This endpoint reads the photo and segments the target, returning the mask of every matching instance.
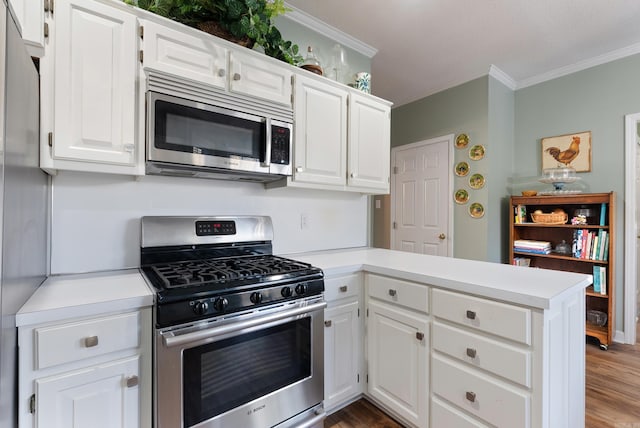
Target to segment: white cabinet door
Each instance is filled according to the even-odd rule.
[[[325,309],[325,336],[324,365],[325,369],[324,378],[325,397],[324,402],[325,409],[329,409],[355,396],[360,393],[359,370],[361,336],[360,331],[358,313],[359,301],[354,301],[334,307]]]
[[[382,193],[389,193],[390,147],[390,107],[371,98],[353,93],[350,95],[349,112],[349,150],[348,185],[359,188],[376,190]]]
[[[132,166],[136,163],[135,138],[137,50],[136,23],[135,15],[98,2],[82,0],[57,0],[54,17],[55,23],[54,111],[53,158]]]
[[[412,312],[371,300],[368,307],[368,346],[369,376],[368,393],[381,402],[418,427],[426,427],[428,422],[428,356],[429,332],[427,319]]]
[[[298,182],[342,186],[346,184],[347,111],[347,92],[327,83],[298,75],[296,78],[294,102],[294,172],[293,181]]]
[[[230,63],[229,88],[233,92],[259,97],[291,107],[292,83],[292,74],[291,70],[284,67],[279,67],[268,61],[238,52],[230,51]]]
[[[111,428],[115,427],[132,428],[139,426],[139,387],[136,380],[139,375],[139,355],[127,359],[36,380],[36,428]]]
[[[22,38],[30,55],[36,57],[42,57],[44,54],[44,17],[45,11],[44,0],[8,0],[14,12],[21,30]]]
[[[205,39],[196,37],[185,32],[177,31],[150,21],[143,20],[141,23],[144,35],[143,42],[143,66],[147,69],[153,69],[224,89],[226,88],[227,74],[227,49],[212,42],[210,36]]]

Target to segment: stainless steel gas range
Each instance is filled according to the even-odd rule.
[[[156,428],[200,427],[212,428],[323,427],[323,335],[324,283],[322,271],[310,265],[272,255],[273,228],[269,217],[240,216],[236,217],[142,217],[141,270],[156,292],[154,344],[154,411]]]

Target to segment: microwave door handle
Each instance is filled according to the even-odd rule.
[[[271,155],[272,139],[271,118],[267,117],[265,122],[266,130],[266,142],[265,146],[264,161],[260,164],[265,167],[269,167],[271,163]]]

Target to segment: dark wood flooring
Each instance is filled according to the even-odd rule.
[[[624,345],[612,343],[607,351],[600,350],[596,343],[588,341],[586,348],[586,419],[585,428],[640,428],[640,344],[632,345]],[[402,426],[365,399],[361,399],[327,417],[324,424],[324,428],[402,428]]]

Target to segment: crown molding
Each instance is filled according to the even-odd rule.
[[[335,41],[340,44],[353,50],[371,59],[375,56],[378,50],[376,48],[369,45],[334,27],[285,2],[285,6],[290,10],[283,15],[284,18],[308,28]]]
[[[640,42],[629,46],[612,51],[602,55],[585,60],[563,67],[529,78],[517,82],[517,89],[521,89],[574,73],[585,70],[592,67],[600,65],[640,53]]]
[[[513,91],[517,88],[517,82],[506,73],[491,63],[489,70],[489,76],[494,78]]]

